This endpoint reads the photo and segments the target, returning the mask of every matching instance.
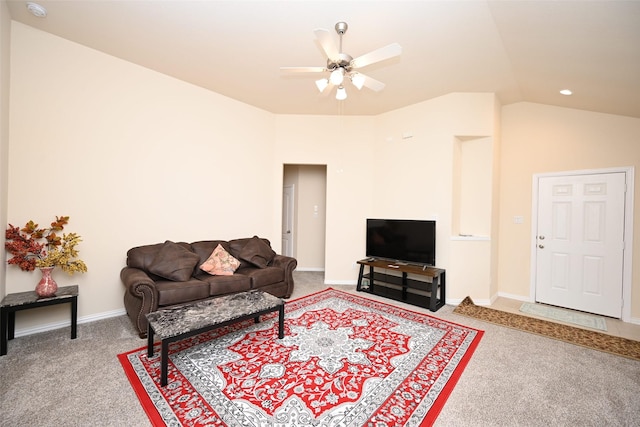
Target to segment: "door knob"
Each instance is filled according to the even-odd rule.
[[[541,244],[537,246],[541,249],[544,249],[544,245]]]
[[[544,240],[545,238],[546,237],[542,235],[538,237],[540,240]]]

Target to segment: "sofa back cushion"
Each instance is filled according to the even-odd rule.
[[[255,236],[251,238],[242,238],[229,241],[229,252],[242,263],[239,268],[246,268],[254,267],[265,268],[276,254],[271,248],[269,240]]]
[[[172,281],[184,282],[190,279],[199,260],[199,256],[188,247],[167,240],[160,249],[149,266],[149,271],[154,274]]]
[[[205,262],[209,258],[216,247],[220,245],[229,253],[229,243],[225,241],[217,240],[208,240],[206,241],[202,241],[192,242],[190,245],[194,253],[198,254],[200,260],[195,270],[194,275],[201,271],[200,270],[199,266]]]
[[[140,269],[150,274],[152,279],[156,280],[161,277],[171,280],[180,281],[188,280],[199,260],[199,258],[192,252],[189,243],[181,242],[176,243],[167,241],[168,242],[135,247],[130,249],[127,253],[127,266]],[[190,265],[191,271],[187,271]]]

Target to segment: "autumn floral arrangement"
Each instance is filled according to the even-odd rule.
[[[71,275],[76,272],[87,272],[87,265],[78,258],[77,244],[83,240],[77,233],[64,233],[61,238],[58,234],[63,231],[69,220],[68,216],[57,217],[49,228],[41,228],[31,220],[21,229],[10,224],[6,231],[5,248],[13,257],[8,260],[8,264],[16,265],[24,271],[32,271],[36,268],[53,267],[58,267]]]

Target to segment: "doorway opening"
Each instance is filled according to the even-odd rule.
[[[287,255],[287,251],[298,260],[298,271],[324,271],[325,267],[326,227],[326,203],[327,169],[326,165],[292,164],[284,164],[283,169],[283,200],[282,223],[282,253]]]

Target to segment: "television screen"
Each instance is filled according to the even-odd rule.
[[[432,220],[409,220],[387,219],[367,219],[366,252],[366,256],[369,257],[423,264],[435,267],[436,222]]]

